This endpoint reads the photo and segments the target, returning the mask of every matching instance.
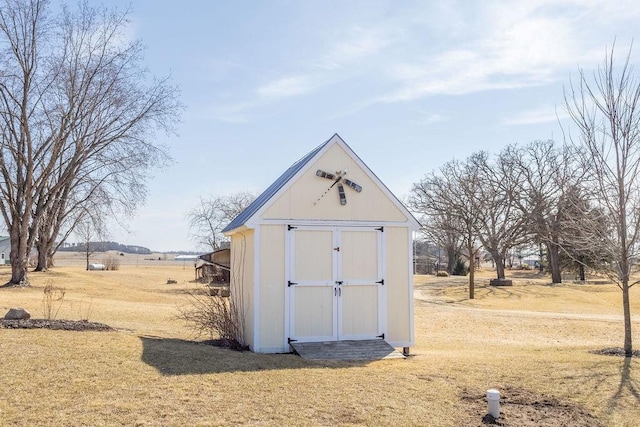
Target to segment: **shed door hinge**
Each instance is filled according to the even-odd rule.
[[[377,336],[377,338],[385,339],[385,335],[383,332],[381,335]]]
[[[380,284],[384,286],[384,279],[380,279],[382,280],[375,282],[378,284]]]
[[[288,231],[292,230],[293,229],[297,229],[297,227],[290,225],[287,226]]]
[[[297,342],[299,340],[288,338],[287,340],[289,344],[293,342]]]
[[[384,227],[380,227],[378,228],[375,229],[382,232],[384,232]]]
[[[291,287],[293,285],[297,285],[298,283],[290,281],[288,281],[288,287]]]

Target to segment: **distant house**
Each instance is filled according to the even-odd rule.
[[[10,264],[9,253],[10,255],[11,246],[10,237],[6,236],[0,236],[0,265],[9,264]]]

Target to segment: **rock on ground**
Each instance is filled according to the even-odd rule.
[[[9,320],[23,320],[30,319],[31,315],[28,311],[22,308],[10,308],[10,310],[5,314],[4,319]]]

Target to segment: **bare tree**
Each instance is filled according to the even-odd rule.
[[[475,293],[475,255],[478,249],[476,237],[477,221],[477,213],[474,209],[478,206],[474,203],[477,182],[477,173],[472,164],[452,160],[439,169],[439,175],[433,174],[429,175],[419,182],[413,185],[412,192],[407,205],[420,216],[425,217],[423,221],[431,236],[442,234],[457,236],[459,240],[459,245],[464,247],[466,253],[460,252],[468,257],[469,267],[469,298],[473,300]]]
[[[632,277],[637,268],[640,227],[640,82],[636,76],[630,63],[631,49],[619,67],[614,60],[615,44],[605,55],[605,60],[591,76],[580,67],[577,79],[571,81],[569,88],[565,90],[565,103],[568,111],[579,131],[579,138],[571,141],[576,145],[585,148],[585,164],[590,164],[595,196],[592,201],[591,224],[586,221],[582,224],[582,241],[573,242],[579,247],[587,247],[595,241],[602,242],[602,250],[613,262],[599,266],[621,288],[624,317],[624,350],[627,357],[632,356],[632,341],[629,290],[637,282]],[[602,222],[610,225],[603,229]]]
[[[458,220],[456,216],[447,211],[436,211],[432,208],[429,213],[425,214],[426,209],[424,208],[419,211],[419,208],[414,210],[419,215],[422,226],[421,231],[428,241],[434,242],[440,248],[444,249],[447,259],[446,271],[451,275],[456,261],[460,256],[463,244],[462,238],[459,232]],[[417,201],[415,197],[410,204]],[[415,191],[420,191],[417,187]],[[414,184],[414,189],[416,185],[421,184]]]
[[[474,222],[475,232],[478,239],[494,261],[498,279],[505,279],[505,261],[508,251],[512,248],[528,242],[530,234],[526,226],[527,218],[518,207],[517,198],[522,196],[517,190],[519,183],[522,178],[518,170],[512,167],[507,158],[502,154],[498,156],[495,162],[490,161],[488,153],[484,152],[473,153],[467,160],[467,168],[474,171],[475,189],[471,201],[476,218]]]
[[[167,158],[165,148],[151,143],[156,128],[169,130],[180,108],[176,96],[176,89],[168,85],[167,81],[150,78],[141,63],[143,49],[140,41],[129,41],[122,34],[128,15],[90,7],[82,2],[74,12],[64,6],[61,15],[53,16],[47,0],[3,0],[0,4],[0,38],[2,49],[0,60],[0,130],[3,136],[0,142],[0,209],[11,239],[11,284],[27,283],[27,256],[44,225],[48,225],[54,212],[65,212],[55,205],[68,198],[78,188],[71,184],[90,179],[103,186],[108,177],[121,183],[108,193],[113,196],[128,186],[127,179],[136,177],[135,183],[143,182],[144,171]]]
[[[102,217],[98,213],[85,210],[82,213],[74,228],[76,233],[80,238],[84,246],[83,251],[85,255],[86,266],[86,270],[89,270],[91,256],[96,252],[100,251],[99,243],[105,239],[106,233],[105,225]]]
[[[565,207],[560,218],[560,227],[563,231],[560,245],[562,250],[561,254],[561,261],[566,267],[577,271],[579,280],[586,281],[586,268],[598,271],[607,271],[613,260],[606,249],[607,242],[602,237],[611,234],[611,226],[602,211],[590,202],[598,196],[594,193],[586,193],[583,185],[570,188],[566,195]]]
[[[230,222],[248,206],[256,197],[254,194],[247,192],[241,192],[228,196],[211,196],[207,198],[200,198],[199,204],[190,210],[186,215],[189,223],[193,240],[200,246],[208,248],[214,251],[220,248],[222,242],[227,241],[221,232],[225,226]]]
[[[35,271],[44,271],[53,265],[53,256],[74,230],[78,221],[84,217],[86,211],[99,212],[103,218],[108,216],[115,219],[115,223],[122,226],[123,221],[118,220],[129,218],[133,213],[138,205],[144,201],[146,191],[141,173],[134,173],[130,174],[123,179],[123,174],[128,173],[121,165],[129,165],[130,161],[120,160],[116,169],[105,166],[99,169],[99,173],[77,175],[73,180],[67,180],[64,185],[60,186],[57,193],[50,193],[46,195],[52,202],[43,205],[46,207],[39,223],[33,223],[30,232],[36,234],[35,245],[38,256],[38,260]],[[142,173],[145,164],[141,162],[129,167],[130,171],[137,170]]]
[[[560,258],[562,243],[567,237],[567,228],[562,227],[566,212],[573,200],[568,193],[577,194],[575,190],[585,178],[585,170],[576,160],[577,153],[574,147],[566,146],[557,147],[553,141],[536,141],[524,146],[508,146],[502,153],[503,161],[516,170],[521,178],[516,183],[516,190],[520,196],[513,198],[526,218],[526,227],[533,232],[537,241],[546,247],[552,279],[552,283],[561,283],[562,279]]]

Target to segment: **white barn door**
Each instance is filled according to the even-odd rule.
[[[382,287],[381,232],[375,229],[352,229],[340,231],[340,250],[338,259],[339,283],[338,314],[338,331],[339,339],[372,339],[381,334]]]
[[[318,341],[371,339],[382,336],[384,328],[384,294],[382,240],[382,229],[367,227],[334,228],[320,227],[292,227],[289,231],[289,281],[288,285],[289,301],[289,339],[304,342]]]
[[[335,297],[335,279],[336,265],[333,250],[334,237],[332,230],[322,229],[296,229],[290,230],[290,278],[288,284],[290,311],[290,334],[294,334],[296,340],[305,341],[320,341],[335,340],[337,336],[337,329],[334,321],[337,311],[337,301]]]

